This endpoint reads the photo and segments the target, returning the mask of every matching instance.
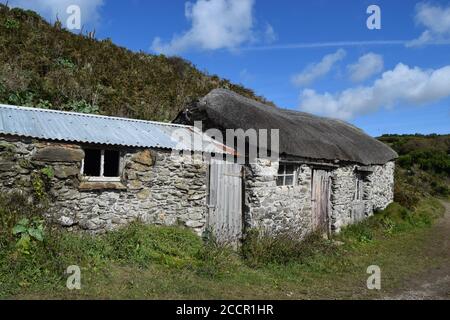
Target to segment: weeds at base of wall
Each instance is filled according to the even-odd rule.
[[[317,254],[328,254],[332,255],[334,252],[334,245],[332,241],[325,239],[319,234],[313,234],[300,241],[301,238],[297,234],[285,233],[276,235],[272,235],[258,230],[253,230],[248,233],[242,247],[242,255],[246,264],[251,267],[256,267],[269,264],[276,264],[285,265],[293,261],[300,262],[304,262],[308,259]]]
[[[44,167],[38,171],[34,171],[31,175],[31,182],[33,187],[34,193],[35,202],[37,202],[40,206],[45,207],[47,206],[49,200],[48,197],[48,192],[50,188],[50,181],[54,176],[54,172],[52,167]]]
[[[352,246],[367,243],[371,243],[377,239],[400,233],[409,231],[418,228],[422,228],[431,226],[434,220],[440,217],[443,210],[442,206],[439,201],[433,198],[429,198],[419,201],[414,210],[410,210],[395,202],[389,205],[385,210],[375,213],[376,214],[363,222],[346,227],[336,238]]]

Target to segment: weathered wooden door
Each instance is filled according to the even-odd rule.
[[[238,164],[217,160],[212,160],[210,165],[209,176],[209,197],[208,201],[209,215],[207,223],[209,229],[213,234],[216,240],[220,243],[233,245],[237,244],[242,237],[243,224],[242,205],[242,166]]]
[[[311,195],[312,204],[313,231],[316,231],[329,233],[329,221],[330,201],[331,185],[330,172],[325,170],[316,169],[313,170],[312,185],[312,197]]]

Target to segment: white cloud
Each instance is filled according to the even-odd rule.
[[[191,28],[181,35],[175,35],[170,42],[165,43],[159,38],[153,39],[152,50],[169,55],[177,54],[190,49],[205,50],[213,50],[225,48],[232,50],[237,48],[242,44],[250,42],[254,40],[253,30],[254,24],[253,9],[255,0],[198,0],[195,4],[187,2],[185,8],[185,15],[187,19],[191,21]]]
[[[100,7],[104,4],[104,0],[10,0],[8,4],[11,7],[18,7],[35,11],[51,21],[55,21],[57,16],[65,26],[66,20],[69,16],[66,11],[69,6],[74,5],[78,5],[81,10],[81,24],[84,25],[91,23],[97,23],[100,17],[99,12]]]
[[[239,75],[242,82],[247,83],[253,80],[255,76],[246,69],[242,69],[244,70],[241,70]]]
[[[450,41],[450,6],[445,7],[438,6],[434,6],[428,3],[421,3],[416,6],[416,14],[415,19],[417,24],[424,26],[426,29],[419,38],[409,42],[406,46],[421,46],[435,42],[443,42]]]
[[[384,61],[382,56],[374,53],[369,53],[360,57],[356,63],[352,64],[347,67],[349,73],[350,79],[354,82],[360,82],[364,81],[368,79],[372,76],[379,73],[383,70],[384,66]]]
[[[336,53],[325,55],[319,63],[312,64],[307,67],[300,73],[292,77],[292,81],[295,85],[300,86],[304,86],[312,84],[314,81],[330,72],[335,63],[336,63],[344,58],[346,54],[345,50],[340,49],[335,52]]]
[[[264,36],[266,44],[267,43],[271,43],[275,42],[278,38],[278,36],[275,31],[272,25],[268,24],[267,23]]]
[[[390,108],[399,103],[403,103],[413,105],[420,105],[437,101],[450,96],[450,66],[446,66],[442,68],[434,70],[423,70],[417,67],[412,68],[401,63],[392,70],[384,72],[381,77],[374,82],[372,86],[363,86],[355,88],[351,88],[335,94],[326,93],[322,94],[318,94],[314,90],[308,89],[302,90],[301,97],[300,109],[304,111],[329,116],[346,120],[350,119],[356,116],[374,112],[382,108]]]

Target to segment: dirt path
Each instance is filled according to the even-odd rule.
[[[441,300],[443,299],[450,300],[450,202],[441,201],[446,209],[445,215],[437,222],[430,234],[427,245],[428,250],[425,256],[431,259],[438,259],[439,263],[434,267],[421,274],[414,278],[408,280],[403,287],[403,290],[387,297],[387,299],[416,300],[427,300],[432,299]]]

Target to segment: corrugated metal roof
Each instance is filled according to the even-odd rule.
[[[84,143],[100,144],[132,147],[159,148],[204,152],[223,153],[227,152],[234,153],[231,149],[215,141],[195,128],[190,126],[130,119],[51,110],[4,105],[0,104],[0,133],[49,140]],[[194,145],[193,141],[196,135],[196,141],[202,141],[201,145]]]

